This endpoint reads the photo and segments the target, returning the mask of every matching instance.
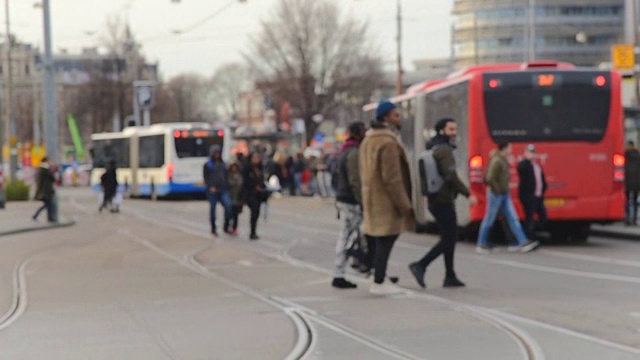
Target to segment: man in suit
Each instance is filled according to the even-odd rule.
[[[544,172],[541,166],[535,158],[536,149],[534,144],[530,144],[526,146],[523,159],[518,164],[517,169],[519,177],[519,197],[524,209],[525,213],[524,229],[530,239],[535,239],[535,227],[534,216],[537,212],[539,222],[542,227],[547,222],[547,213],[544,204],[544,193],[547,188]]]

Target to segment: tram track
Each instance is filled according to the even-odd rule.
[[[409,289],[403,288],[404,295],[423,300],[436,300],[449,306],[493,327],[502,332],[508,337],[513,340],[520,351],[524,360],[545,360],[544,354],[535,340],[524,331],[516,326],[498,318],[482,308],[469,306],[453,302],[447,299],[435,296],[419,294]],[[370,337],[341,323],[321,315],[316,312],[289,300],[283,298],[270,296],[271,300],[276,299],[281,303],[289,304],[291,309],[297,309],[297,314],[305,314],[308,321],[312,321],[324,326],[372,349],[397,359],[422,359],[380,341]],[[270,249],[279,248],[275,255],[272,250],[258,251],[268,257],[273,258],[291,265],[326,274],[331,274],[331,270],[293,258],[289,253],[299,242],[299,240],[293,240],[286,246],[266,240],[262,240],[258,243],[265,243]],[[209,277],[213,276],[216,280],[221,281],[235,288],[238,286],[252,296],[263,300],[266,296],[243,284],[222,277],[208,270],[195,259],[196,254],[208,250],[212,245],[208,245],[204,248],[200,249],[185,257],[185,261],[200,269],[197,272]],[[363,278],[357,278],[355,281],[368,285],[369,281]],[[174,223],[178,220],[174,219],[173,227],[180,230],[182,226]],[[153,219],[141,216],[150,221],[158,221]],[[158,222],[166,226],[168,222]],[[200,233],[203,237],[208,235]],[[192,228],[189,233],[194,233]],[[298,334],[303,330],[298,329]],[[250,248],[255,251],[255,247]]]
[[[544,359],[544,354],[535,340],[511,322],[505,320],[519,321],[540,327],[608,347],[634,354],[640,354],[640,350],[634,348],[553,325],[521,317],[502,311],[454,302],[445,298],[418,293],[413,293],[418,297],[425,296],[431,300],[447,301],[452,306],[462,309],[470,315],[490,324],[494,327],[501,330],[513,340],[521,350],[524,359]],[[264,255],[284,261],[292,265],[330,274],[330,270],[294,258],[289,253],[297,243],[295,242],[284,247],[279,243],[273,243],[266,239],[264,239],[256,243],[239,245],[258,251]],[[172,218],[170,222],[164,221],[157,222],[174,228],[210,239],[209,234],[201,230],[196,230],[191,225],[181,223],[180,219]],[[325,229],[305,228],[307,232],[317,235],[329,232]],[[255,244],[263,245],[269,249],[258,249]],[[147,220],[153,220],[147,216],[141,216]],[[304,227],[296,225],[296,231]],[[410,244],[409,248],[417,247]],[[184,228],[185,224],[189,229]],[[360,279],[356,281],[365,281]]]

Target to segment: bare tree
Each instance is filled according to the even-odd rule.
[[[298,109],[298,115],[304,119],[307,130],[307,140],[310,140],[319,124],[312,120],[314,115],[319,114],[325,117],[331,116],[336,109],[342,106],[356,107],[368,102],[373,91],[381,86],[382,78],[382,62],[378,53],[368,37],[368,25],[341,13],[335,0],[280,0],[278,6],[270,19],[263,20],[261,33],[253,40],[252,51],[246,57],[258,75],[261,88],[275,98],[277,103],[288,101],[293,107]]]
[[[229,63],[218,68],[212,78],[207,82],[206,87],[207,88],[206,101],[217,117],[222,120],[228,120],[234,118],[238,113],[238,96],[242,91],[247,89],[249,80],[249,72],[245,65],[235,63]]]
[[[177,111],[177,121],[183,122],[190,121],[206,121],[204,107],[204,80],[201,76],[193,74],[186,74],[176,76],[168,81],[166,87],[169,95],[175,103]]]

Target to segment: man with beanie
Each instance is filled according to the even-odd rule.
[[[426,149],[431,150],[439,172],[445,181],[439,191],[428,196],[428,206],[429,210],[437,222],[441,240],[420,260],[409,265],[409,269],[420,286],[425,288],[424,275],[429,264],[443,253],[446,272],[443,287],[461,287],[466,285],[457,278],[454,269],[454,254],[458,228],[455,206],[455,200],[459,193],[468,198],[470,205],[475,205],[477,201],[476,197],[470,194],[469,190],[457,175],[455,159],[453,151],[456,147],[455,140],[457,133],[457,124],[455,120],[450,118],[445,118],[438,121],[435,126],[436,135],[426,143]]]
[[[212,150],[210,159],[203,165],[203,177],[206,188],[207,195],[210,205],[210,216],[211,232],[213,236],[218,236],[216,225],[216,206],[219,201],[223,205],[225,217],[223,231],[228,234],[233,233],[229,227],[231,216],[231,196],[229,190],[229,186],[227,166],[222,159],[220,147],[215,146]]]
[[[372,122],[372,127],[367,133],[360,147],[359,162],[362,187],[362,195],[364,219],[364,231],[369,247],[369,251],[374,251],[374,281],[369,290],[373,295],[393,295],[401,290],[385,282],[387,265],[392,247],[402,231],[415,229],[415,221],[411,201],[411,183],[409,166],[403,146],[399,139],[398,132],[400,125],[400,115],[394,104],[386,100],[381,100],[376,111],[376,120]]]
[[[336,269],[335,276],[332,282],[333,287],[345,289],[356,288],[356,284],[345,280],[345,271],[348,258],[348,240],[353,233],[359,233],[363,218],[361,206],[362,202],[360,177],[359,172],[359,147],[365,134],[365,125],[361,122],[355,122],[349,126],[347,139],[344,143],[337,158],[336,185],[336,203],[340,216],[344,218],[344,224],[336,245]]]

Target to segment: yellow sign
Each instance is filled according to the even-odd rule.
[[[616,44],[612,46],[612,63],[614,68],[618,70],[634,70],[635,61],[634,46],[627,44]]]

